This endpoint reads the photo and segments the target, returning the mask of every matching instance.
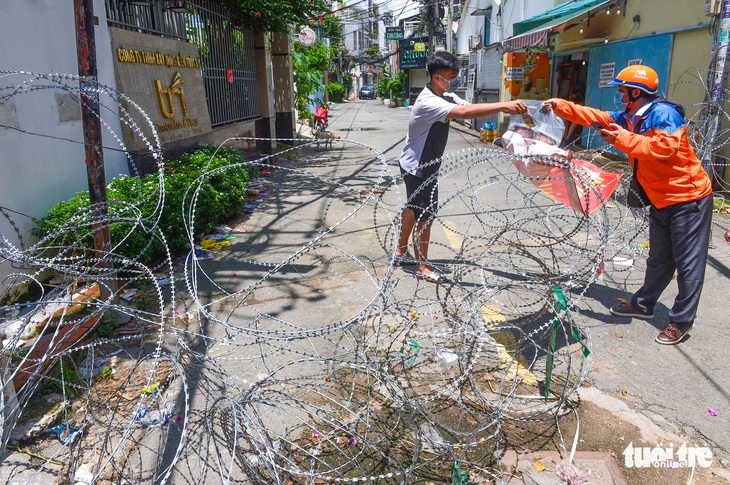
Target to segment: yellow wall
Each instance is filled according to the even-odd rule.
[[[709,59],[713,47],[712,38],[707,29],[700,29],[691,31],[677,33],[674,37],[669,77],[667,97],[685,105],[687,109],[687,115],[691,118],[699,109],[700,105],[705,99],[706,90],[704,86],[705,79],[709,65]]]
[[[630,38],[650,36],[655,33],[697,26],[710,23],[711,18],[704,15],[705,9],[705,0],[627,0],[625,10],[620,15],[616,15],[616,8],[611,9],[611,15],[601,12],[590,19],[590,25],[585,19],[577,18],[576,21],[584,20],[582,24],[585,32],[580,33],[580,24],[570,28],[556,36],[556,48],[561,49],[560,44],[592,38],[602,40],[607,34],[610,42]],[[640,18],[640,22],[634,22],[633,19],[637,14]]]

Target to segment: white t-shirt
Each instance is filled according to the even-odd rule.
[[[443,97],[438,96],[427,86],[421,91],[414,104],[410,116],[408,133],[403,151],[399,160],[402,169],[416,176],[422,176],[420,168],[425,164],[442,156],[444,152],[448,138],[449,122],[446,118],[455,105],[464,105],[469,103],[453,93],[444,93]]]

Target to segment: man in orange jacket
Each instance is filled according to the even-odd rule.
[[[693,326],[703,284],[709,241],[712,213],[711,181],[690,145],[681,109],[656,95],[659,84],[658,74],[648,66],[634,65],[623,69],[610,84],[618,87],[618,93],[626,107],[624,111],[606,112],[560,99],[546,100],[545,106],[567,120],[587,126],[599,123],[604,127],[599,131],[604,141],[613,145],[627,155],[633,169],[639,166],[636,176],[651,203],[649,236],[650,248],[643,285],[633,296],[629,304],[611,308],[612,315],[649,320],[653,318],[655,304],[677,271],[678,294],[669,313],[669,325],[655,338],[658,343],[667,345],[678,344]]]

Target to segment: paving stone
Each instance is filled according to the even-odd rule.
[[[555,474],[555,466],[564,459],[558,451],[548,451],[524,453],[517,453],[512,450],[508,450],[501,459],[504,472],[503,484],[517,485],[521,484],[530,485],[563,485],[564,481]],[[628,485],[614,457],[608,452],[594,452],[587,451],[575,453],[573,464],[583,470],[591,470],[590,485]],[[536,461],[546,468],[542,471],[537,471],[533,465]],[[517,477],[509,478],[516,475]]]

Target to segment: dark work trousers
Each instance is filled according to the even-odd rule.
[[[703,285],[707,258],[712,217],[712,195],[699,200],[676,204],[662,209],[650,208],[650,220],[649,235],[650,249],[643,286],[633,295],[631,303],[637,308],[647,313],[653,313],[657,300],[669,284],[676,270],[677,274],[678,294],[669,313],[669,323],[676,325],[692,324],[695,318]]]

